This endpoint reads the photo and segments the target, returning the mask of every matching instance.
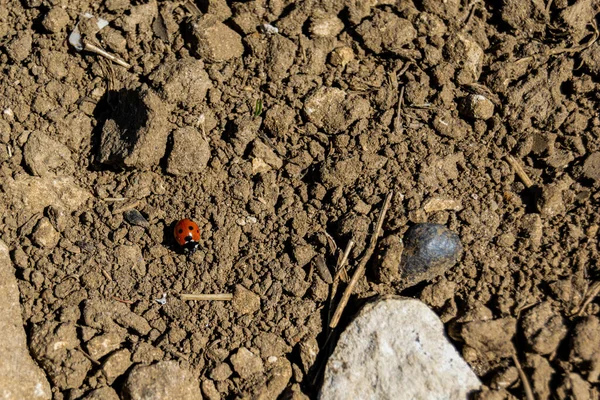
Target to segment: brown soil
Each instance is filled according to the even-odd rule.
[[[109,384],[120,394],[127,371],[136,365],[175,359],[192,371],[207,398],[249,396],[315,396],[326,354],[328,298],[334,262],[351,237],[357,244],[350,256],[350,274],[359,261],[386,192],[395,192],[384,226],[385,236],[401,237],[412,224],[425,221],[443,224],[459,234],[464,250],[461,260],[441,277],[409,289],[368,269],[346,311],[346,320],[365,298],[390,292],[420,298],[439,313],[456,345],[486,385],[482,398],[522,397],[524,392],[513,355],[520,361],[536,398],[598,395],[600,367],[600,303],[595,299],[600,273],[598,240],[600,188],[600,43],[596,26],[600,6],[594,0],[471,2],[426,0],[404,1],[197,1],[202,18],[180,2],[0,0],[0,228],[3,240],[11,246],[32,355],[48,374],[56,399],[74,399]],[[66,39],[84,11],[109,20],[109,26],[98,33],[88,32],[85,38],[132,64],[128,70],[92,53],[74,51]],[[172,237],[173,223],[186,216],[198,222],[201,230],[199,250],[189,257],[179,250]],[[182,302],[180,293],[234,293],[234,302]],[[506,156],[511,155],[524,170],[520,178]],[[265,22],[279,28],[279,33],[264,32]],[[167,294],[165,305],[154,300]]]

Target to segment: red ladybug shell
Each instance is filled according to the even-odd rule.
[[[177,243],[187,249],[192,250],[196,248],[198,244],[200,237],[200,232],[199,228],[197,224],[191,220],[186,218],[181,220],[175,225],[174,232],[174,236]]]

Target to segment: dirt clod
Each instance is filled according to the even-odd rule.
[[[165,152],[170,125],[168,121],[170,107],[165,104],[154,91],[134,91],[122,90],[118,96],[118,107],[113,118],[106,121],[102,130],[101,141],[99,149],[99,158],[100,162],[119,166],[146,170],[159,163]]]
[[[32,239],[35,244],[43,248],[50,249],[54,248],[58,243],[60,239],[60,235],[51,223],[49,219],[44,217],[37,223],[32,235]]]
[[[361,36],[366,46],[375,53],[382,53],[389,52],[397,54],[402,54],[403,47],[413,41],[417,37],[417,32],[410,21],[399,17],[392,13],[376,10],[373,15],[372,19],[365,21],[356,28],[357,33]]]
[[[215,62],[221,62],[229,60],[233,58],[239,57],[243,54],[244,50],[240,36],[226,25],[222,23],[217,16],[210,14],[205,14],[190,22],[190,37],[191,49],[194,54],[202,59]]]
[[[246,348],[242,347],[235,354],[231,356],[230,361],[233,366],[233,370],[243,379],[248,379],[257,374],[262,373],[264,369],[263,364],[260,358],[256,355]]]
[[[132,400],[140,400],[150,397],[157,400],[161,400],[172,399],[193,400],[201,398],[200,388],[189,371],[182,367],[175,361],[164,361],[148,366],[135,366],[128,375],[124,384],[122,393],[125,399]]]
[[[531,309],[523,316],[522,325],[523,332],[529,345],[535,351],[539,354],[544,355],[553,353],[557,348],[567,333],[567,329],[561,317],[556,312],[547,301]]]
[[[182,104],[186,106],[192,106],[204,101],[207,91],[213,86],[208,75],[205,71],[203,62],[195,59],[184,59],[173,62],[163,64],[156,69],[149,77],[157,91],[168,102]]]
[[[260,307],[260,297],[253,292],[247,289],[241,285],[236,285],[232,302],[232,306],[234,310],[241,315],[251,314],[257,311]]]
[[[351,124],[359,118],[364,117],[368,114],[370,108],[368,101],[356,96],[349,95],[343,90],[331,87],[321,87],[309,96],[304,104],[304,112],[309,121],[313,123],[318,127],[324,129],[326,133],[334,134],[344,130]]]
[[[199,131],[191,127],[186,127],[175,130],[172,135],[173,146],[167,160],[167,172],[174,175],[184,175],[201,172],[207,167],[211,154],[211,150],[209,144]]]

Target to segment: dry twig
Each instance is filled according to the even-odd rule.
[[[512,354],[512,359],[518,372],[520,379],[521,379],[527,400],[534,400],[534,398],[532,390],[528,379],[522,368],[520,363],[516,355]]]
[[[393,195],[393,191],[390,191],[385,198],[377,223],[376,227],[371,238],[369,245],[364,254],[364,255],[354,273],[351,280],[346,288],[331,320],[329,325],[332,329],[336,327],[354,289],[360,279],[364,274],[367,264],[375,250],[378,238],[381,232],[383,223]]]
[[[180,296],[182,300],[187,301],[229,301],[233,299],[233,294],[229,293],[215,294],[194,294],[182,293]]]
[[[525,171],[520,162],[510,155],[506,155],[505,159],[507,160],[507,161],[511,166],[517,175],[522,181],[524,185],[528,188],[532,187],[533,183]]]
[[[334,282],[337,282],[340,278],[345,281],[349,279],[345,267],[348,260],[349,255],[352,249],[355,244],[354,240],[350,239],[343,254],[336,267],[336,274],[334,278]]]

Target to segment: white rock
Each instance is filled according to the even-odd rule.
[[[348,398],[354,399],[466,399],[469,392],[477,390],[481,384],[477,377],[445,336],[443,325],[435,313],[420,301],[390,296],[369,304],[364,307],[341,335],[335,350],[328,361],[320,394],[320,400]]]

